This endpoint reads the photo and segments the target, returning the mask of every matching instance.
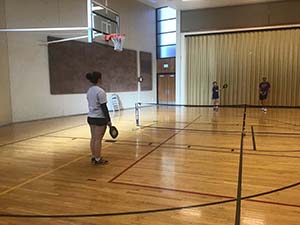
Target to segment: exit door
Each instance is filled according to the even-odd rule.
[[[175,75],[173,74],[161,74],[159,75],[158,76],[158,103],[163,104],[175,104]]]

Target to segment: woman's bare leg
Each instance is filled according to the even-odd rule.
[[[95,131],[97,126],[93,125],[90,125],[91,138],[90,141],[90,148],[92,157],[95,157],[95,136],[96,138]]]
[[[94,135],[94,147],[93,145],[94,149],[93,150],[95,158],[97,159],[101,158],[102,144],[102,140],[106,130],[106,126],[105,125],[103,126],[95,126]]]

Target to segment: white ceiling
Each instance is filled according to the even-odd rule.
[[[283,1],[281,0],[138,0],[144,3],[154,7],[155,8],[157,8],[165,6],[169,6],[178,9],[183,10],[196,9],[203,8],[207,8],[222,7],[227,6],[242,5],[249,4],[262,3],[266,2]]]

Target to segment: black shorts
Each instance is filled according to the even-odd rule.
[[[265,94],[260,94],[259,97],[260,100],[264,100],[268,98],[266,97],[269,95]]]
[[[106,118],[95,118],[89,117],[88,116],[87,121],[89,125],[93,125],[102,126],[107,125],[108,122]]]

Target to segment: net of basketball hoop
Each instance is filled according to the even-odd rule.
[[[110,40],[112,41],[114,46],[114,50],[120,52],[123,50],[123,46],[125,41],[125,35],[123,34],[107,34],[109,35],[105,35],[105,39],[106,41],[110,41]]]

